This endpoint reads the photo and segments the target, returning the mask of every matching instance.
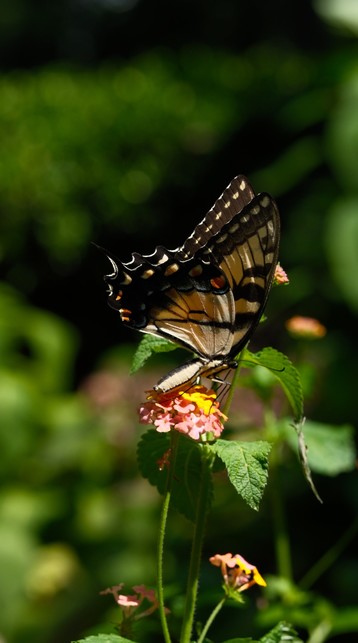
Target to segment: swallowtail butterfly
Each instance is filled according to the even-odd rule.
[[[280,227],[279,215],[275,202],[267,193],[255,194],[247,179],[240,174],[233,180],[181,247],[171,250],[159,245],[150,256],[133,253],[130,262],[123,263],[110,253],[106,253],[114,270],[104,278],[108,286],[110,306],[119,312],[122,321],[126,326],[170,340],[195,353],[197,357],[176,368],[160,380],[154,388],[160,393],[176,393],[196,382],[198,377],[203,376],[214,379],[220,372],[236,366],[235,357],[249,340],[262,315],[273,280],[278,254]]]

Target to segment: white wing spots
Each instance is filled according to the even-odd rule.
[[[234,200],[238,199],[239,195],[239,193],[237,190],[232,196],[232,197]],[[241,190],[241,187],[240,188]]]
[[[243,191],[245,190],[246,186],[246,181],[244,180],[242,180],[239,186],[240,190]],[[236,198],[238,197],[233,197]]]
[[[251,218],[247,215],[243,215],[240,219],[240,222],[243,223],[247,223],[250,219]],[[237,227],[239,227],[238,224]]]
[[[215,221],[219,221],[221,219],[222,215],[222,211],[218,211],[220,212],[216,213],[215,217]]]
[[[267,208],[269,206],[270,202],[270,198],[266,195],[265,195],[260,202],[260,203],[263,208]]]
[[[220,244],[226,241],[228,237],[228,233],[226,233],[222,234],[218,239],[217,237],[216,243]]]
[[[229,234],[234,234],[239,228],[239,224],[237,223],[233,224],[229,229]]]
[[[255,215],[259,214],[260,210],[260,206],[257,205],[257,206],[252,207],[250,211],[251,215]]]
[[[141,276],[142,279],[147,279],[153,276],[155,272],[153,269],[148,269],[144,271]]]
[[[225,207],[226,209],[230,207],[231,201],[227,201],[224,205],[224,209]]]
[[[163,253],[162,257],[159,259],[156,265],[161,265],[169,260],[169,258],[167,254]]]
[[[179,270],[179,265],[176,263],[172,263],[174,264],[170,264],[166,269],[164,273],[165,276],[167,277],[173,274]]]
[[[129,286],[128,285],[133,281],[132,278],[128,274],[124,272],[123,274],[123,278],[121,282],[120,281],[121,285]]]
[[[201,240],[201,237],[194,237],[193,240],[193,244],[194,242],[197,246],[200,242]]]
[[[111,257],[107,255],[107,257],[109,260],[111,264],[113,269],[113,273],[109,274],[107,277],[110,279],[115,279],[118,275],[118,268],[117,264]]]

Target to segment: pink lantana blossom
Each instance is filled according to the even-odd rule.
[[[120,594],[123,587],[123,583],[106,589],[99,593],[102,595],[112,594],[117,605],[121,607],[124,621],[135,621],[151,614],[157,609],[159,604],[154,590],[147,588],[143,585],[137,585],[132,588],[136,594],[132,595]],[[138,610],[141,606],[145,599],[150,606],[146,609],[139,611]]]
[[[146,402],[139,408],[140,422],[144,424],[153,424],[158,432],[163,433],[168,432],[172,429],[185,434],[195,440],[205,441],[220,437],[224,427],[222,422],[228,418],[220,411],[215,392],[202,386],[192,386],[187,392],[180,392],[174,397],[151,391]]]
[[[289,284],[289,279],[286,272],[284,270],[279,263],[276,266],[274,276],[274,282],[273,280],[274,285],[285,285]]]
[[[292,336],[296,337],[300,337],[310,339],[318,339],[324,337],[327,331],[325,327],[321,322],[314,318],[302,316],[295,316],[286,321],[286,327]]]
[[[221,568],[222,575],[224,580],[224,587],[227,594],[233,597],[235,592],[241,593],[256,583],[261,586],[266,586],[266,582],[260,574],[255,566],[249,563],[239,554],[233,555],[229,553],[223,555],[217,554],[209,559],[212,564]]]

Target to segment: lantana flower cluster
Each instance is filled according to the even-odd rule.
[[[158,432],[165,433],[173,429],[188,436],[197,441],[206,441],[219,437],[224,429],[223,422],[228,418],[219,410],[219,404],[216,399],[216,393],[212,390],[200,385],[192,386],[188,391],[180,391],[175,397],[171,397],[151,391],[147,402],[143,403],[139,409],[140,422],[144,424],[153,424]]]
[[[120,593],[125,584],[122,583],[106,589],[100,592],[101,595],[113,595],[115,602],[121,607],[124,621],[134,621],[150,615],[158,608],[159,604],[154,590],[142,585],[137,585],[132,588],[135,593],[131,595],[122,594]],[[142,606],[143,600],[150,604],[148,608],[140,611],[139,608]]]
[[[230,553],[225,554],[216,554],[209,559],[210,563],[216,566],[220,567],[224,582],[224,589],[229,596],[235,598],[235,594],[243,592],[255,584],[262,586],[266,586],[266,582],[260,574],[255,566],[249,563],[239,554],[233,555]]]
[[[280,264],[278,263],[276,266],[274,276],[274,285],[288,285],[289,283],[289,279],[287,274]]]
[[[286,327],[290,334],[294,337],[299,337],[307,339],[319,339],[325,336],[327,330],[321,322],[314,318],[303,316],[298,316],[298,315],[289,319],[286,323]]]

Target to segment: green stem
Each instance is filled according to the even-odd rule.
[[[171,456],[166,485],[160,520],[157,556],[157,588],[159,607],[159,612],[165,643],[171,643],[171,639],[166,616],[164,601],[163,559],[165,532],[171,496],[172,483],[174,474],[177,452],[177,448],[179,435],[172,431],[171,448]]]
[[[208,482],[208,477],[211,472],[211,468],[213,461],[212,454],[207,447],[202,446],[201,469],[198,492],[196,515],[192,546],[185,604],[184,609],[182,631],[181,629],[180,643],[190,643],[195,611],[199,579],[199,573],[203,540],[205,531],[207,514],[208,514],[210,486]]]
[[[228,411],[229,411],[235,390],[236,383],[239,377],[239,374],[241,366],[242,356],[244,351],[242,351],[237,359],[237,367],[234,372],[234,373],[224,405],[222,411],[225,415],[228,415]]]
[[[225,595],[221,600],[216,606],[210,615],[198,639],[197,643],[203,643],[204,640],[208,631],[220,610],[221,610],[227,598]]]
[[[278,479],[278,470],[277,463],[272,459],[271,498],[273,510],[273,515],[275,542],[276,557],[277,565],[278,575],[289,580],[292,580],[292,570],[290,545],[285,517],[282,495],[280,489],[280,485]]]
[[[163,556],[165,532],[171,493],[169,489],[165,494],[161,515],[158,545],[157,577],[158,587],[157,591],[159,604],[159,613],[164,637],[165,643],[170,643],[171,641],[165,610],[164,601],[163,569]]]

